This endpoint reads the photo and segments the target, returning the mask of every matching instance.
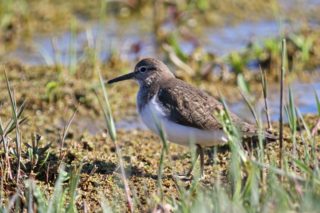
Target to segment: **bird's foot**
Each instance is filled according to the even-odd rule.
[[[195,178],[199,181],[203,180],[205,179],[205,175],[203,174],[202,174],[199,176],[195,176],[191,174],[187,173],[188,174],[180,174],[174,175],[175,178],[180,180],[183,181],[191,181],[195,179]]]
[[[181,180],[182,181],[191,181],[193,179],[193,175],[191,174],[177,174],[173,176],[175,177],[173,178]]]

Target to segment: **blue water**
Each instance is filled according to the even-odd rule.
[[[270,38],[279,37],[286,32],[293,32],[297,30],[301,27],[302,23],[284,23],[273,21],[262,21],[258,22],[246,22],[239,24],[235,26],[229,26],[219,29],[207,29],[205,33],[209,36],[205,42],[205,46],[207,51],[214,53],[218,55],[225,55],[231,52],[244,50],[247,45],[251,42],[255,42],[255,43],[263,41],[265,39]]]
[[[58,63],[66,65],[80,61],[86,56],[86,48],[99,49],[99,58],[103,61],[107,59],[111,53],[118,53],[123,60],[136,61],[138,57],[145,56],[156,56],[155,43],[150,22],[143,20],[136,19],[124,22],[120,21],[115,18],[110,18],[105,23],[101,24],[94,22],[79,21],[78,25],[82,25],[82,31],[74,35],[69,31],[53,35],[36,35],[31,42],[27,44],[22,42],[17,49],[2,56],[5,59],[15,59],[29,65],[35,65],[44,64],[51,65]],[[251,42],[258,43],[263,41],[264,39],[278,37],[287,33],[296,31],[304,25],[306,20],[296,20],[292,22],[284,21],[279,19],[278,21],[270,20],[255,22],[245,22],[232,26],[227,26],[218,28],[207,26],[201,35],[196,35],[193,41],[181,40],[181,48],[185,53],[190,54],[196,47],[195,43],[199,43],[207,51],[222,56],[234,51],[242,51]],[[320,23],[315,20],[307,20],[307,23],[313,28],[320,29]],[[166,23],[163,30],[172,31],[174,26]],[[309,0],[314,7],[320,5],[320,0]],[[309,4],[304,4],[299,0],[305,11]],[[284,3],[291,5],[293,2],[285,0]],[[134,52],[135,47],[139,49],[138,52]],[[55,41],[55,49],[52,42]],[[76,54],[70,53],[75,52]]]
[[[318,114],[318,111],[316,102],[315,93],[317,93],[320,99],[320,79],[316,80],[316,78],[314,83],[302,83],[298,81],[291,83],[291,85],[286,85],[284,93],[284,103],[287,104],[288,102],[288,89],[290,86],[294,99],[295,105],[301,114]],[[269,87],[268,101],[270,117],[272,121],[279,121],[280,91],[278,85],[271,84]],[[249,121],[254,122],[254,118],[251,113],[247,105],[244,100],[238,102],[229,104],[231,110],[237,114],[241,117]],[[260,114],[263,121],[266,121],[266,118],[264,110],[264,103],[262,99],[256,103],[255,108],[256,112]],[[287,120],[286,115],[284,115],[286,122]]]
[[[39,65],[44,64],[48,65],[61,64],[67,65],[83,60],[87,53],[86,50],[90,48],[96,50],[101,61],[107,60],[111,53],[119,53],[121,58],[125,60],[134,60],[141,55],[150,56],[154,56],[154,39],[149,29],[145,29],[143,22],[143,20],[136,20],[127,23],[123,23],[115,19],[111,19],[102,24],[96,22],[92,23],[79,23],[83,29],[81,32],[74,34],[69,31],[60,33],[56,35],[39,35],[34,37],[31,43],[27,45],[23,43],[15,50],[6,54],[5,59],[14,59],[29,65]],[[133,46],[140,46],[140,50],[138,54],[134,53]]]

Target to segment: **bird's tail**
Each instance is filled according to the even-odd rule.
[[[256,128],[252,128],[245,134],[245,138],[251,138],[256,139],[255,141],[259,139],[259,136],[262,136],[263,139],[268,142],[273,142],[279,139],[279,136],[275,133],[277,132],[273,132],[266,130],[260,131]]]

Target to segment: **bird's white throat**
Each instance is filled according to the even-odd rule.
[[[161,105],[157,100],[157,96],[156,95],[143,107],[139,111],[141,118],[144,123],[150,130],[159,135],[160,131],[160,127],[164,132],[168,141],[179,144],[188,146],[192,143],[201,145],[202,146],[212,146],[227,143],[227,138],[223,130],[219,129],[215,130],[203,130],[196,128],[179,124],[172,121],[168,118],[169,114],[166,114]],[[139,102],[139,97],[137,97],[137,101]]]

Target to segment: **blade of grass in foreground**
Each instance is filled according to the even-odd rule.
[[[49,212],[47,213],[59,212],[72,213],[77,212],[76,205],[77,195],[76,191],[79,181],[80,177],[80,173],[82,166],[75,168],[69,173],[65,172],[64,165],[62,165],[59,170],[59,175],[56,181],[54,188],[53,194],[50,195],[50,199],[48,201],[45,195],[47,193],[43,190],[41,186],[37,185],[37,181],[31,178],[25,181],[26,188],[24,194],[27,194],[27,198],[28,202],[26,206],[25,206],[28,210],[28,212],[34,212],[34,208],[39,212]],[[69,179],[69,183],[64,185],[64,182]]]
[[[255,120],[257,127],[259,124],[259,123],[256,113],[252,104],[250,101],[248,96],[240,90],[240,92],[246,103],[249,108],[250,111]]]
[[[313,163],[315,166],[315,170],[318,171],[319,169],[319,163],[318,159],[317,154],[316,142],[315,137],[312,136],[312,133],[305,120],[302,115],[302,114],[298,109],[298,114],[301,121],[303,125],[307,136],[308,141],[308,145],[307,143],[306,146],[307,147],[310,145],[311,145],[311,153],[309,154],[309,152],[307,148],[305,148],[306,149],[305,151],[308,155],[312,155],[311,156],[311,159]]]
[[[236,126],[233,123],[227,106],[223,97],[221,96],[220,95],[224,109],[220,112],[219,112],[221,123],[223,127],[223,129],[228,138],[228,143],[230,147],[231,151],[230,174],[231,176],[233,196],[232,197],[233,201],[238,202],[241,200],[242,179],[241,174],[240,172],[239,174],[239,168],[243,168],[242,165],[247,165],[245,164],[249,161],[243,149],[241,142],[242,142],[240,133]]]
[[[286,39],[283,39],[282,42],[282,50],[281,63],[280,82],[280,108],[279,127],[279,135],[280,147],[279,151],[280,161],[280,168],[282,168],[283,160],[283,151],[284,153],[283,146],[283,97],[284,83],[285,67],[286,49]]]
[[[234,125],[232,121],[231,117],[229,113],[229,110],[225,101],[223,97],[221,95],[221,101],[223,105],[224,109],[222,113],[221,118],[222,116],[222,122],[224,129],[228,135],[228,138],[230,143],[231,149],[233,149],[238,153],[240,157],[243,162],[247,162],[247,158],[241,143],[239,143],[239,139],[241,139],[241,137],[238,129]]]
[[[267,96],[268,98],[268,87],[266,75],[266,71],[261,68],[261,66],[260,65],[260,69],[261,77],[262,81],[261,81],[263,92],[264,101],[266,116],[268,125],[268,129],[271,130],[272,130],[272,128],[269,112],[268,101]]]
[[[117,138],[115,126],[113,117],[112,116],[111,108],[109,102],[106,88],[105,86],[103,77],[102,77],[100,69],[98,69],[99,75],[100,84],[101,86],[104,98],[104,102],[102,106],[101,106],[104,113],[104,117],[106,121],[107,128],[112,141],[116,141]]]
[[[63,204],[65,201],[66,197],[66,193],[63,189],[63,182],[65,181],[67,173],[65,172],[64,167],[63,165],[62,165],[59,172],[59,175],[54,187],[54,191],[52,196],[49,202],[47,212],[61,212],[64,207],[63,208]]]
[[[21,134],[19,126],[18,113],[18,111],[13,89],[12,89],[7,76],[6,70],[4,70],[5,77],[6,81],[7,89],[9,94],[12,111],[13,121],[14,119],[15,126],[16,140],[15,138],[16,146],[16,150],[18,161],[17,173],[16,180],[17,184],[20,178],[20,174],[21,158]]]
[[[319,117],[318,119],[318,120],[316,124],[313,128],[312,131],[312,135],[315,136],[319,130],[320,128],[320,119]],[[318,95],[316,91],[314,91],[315,95],[316,102],[318,111],[318,114],[320,118],[320,101]]]
[[[297,150],[296,144],[297,126],[297,121],[296,108],[294,104],[294,100],[292,92],[290,86],[289,89],[289,106],[285,107],[285,109],[289,122],[289,124],[291,132],[291,138],[293,146],[292,153],[294,159],[296,158]],[[295,169],[295,165],[293,163],[293,169]]]
[[[80,178],[80,174],[82,167],[81,165],[79,168],[73,169],[69,183],[69,188],[68,192],[70,200],[68,207],[66,212],[69,213],[77,212],[76,206],[76,202],[77,196],[76,189],[77,189]]]
[[[26,181],[26,185],[27,187],[32,189],[34,198],[35,198],[37,204],[37,208],[38,212],[46,212],[48,210],[48,206],[46,198],[43,191],[41,189],[36,183],[34,180],[30,179]]]
[[[99,68],[98,67],[98,71],[100,83],[102,90],[104,98],[104,100],[103,104],[99,101],[103,111],[108,131],[109,134],[115,146],[117,155],[119,162],[121,174],[121,176],[124,186],[127,201],[128,207],[130,212],[134,212],[133,202],[131,196],[131,191],[128,184],[124,168],[124,163],[123,163],[121,151],[117,143],[117,137],[114,122],[112,115],[111,110],[109,103],[106,89],[104,84],[104,80],[101,74],[101,72]],[[100,98],[97,95],[98,99]]]

